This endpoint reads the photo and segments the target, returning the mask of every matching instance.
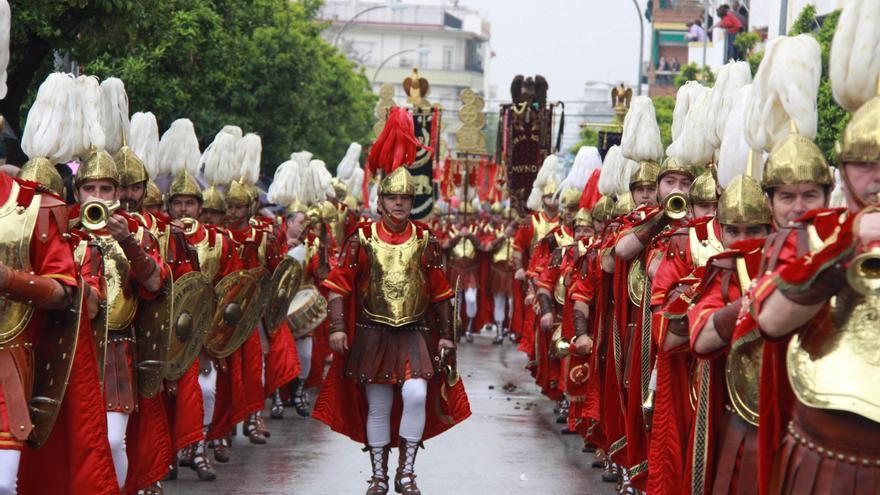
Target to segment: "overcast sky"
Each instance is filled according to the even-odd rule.
[[[532,75],[537,73],[545,76],[549,83],[549,99],[569,101],[582,99],[585,81],[600,81],[614,83],[624,81],[631,86],[635,84],[638,68],[639,18],[632,0],[460,0],[460,5],[480,10],[491,22],[491,43],[495,56],[491,62],[490,84],[498,85],[498,97],[509,99],[509,84],[516,74]],[[650,24],[645,20],[646,45],[650,36]],[[642,13],[647,0],[637,0]]]

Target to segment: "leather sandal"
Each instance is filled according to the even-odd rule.
[[[190,467],[197,473],[199,480],[204,481],[212,481],[216,479],[216,473],[206,457],[203,453],[194,456],[193,461]]]
[[[231,448],[228,439],[224,438],[216,441],[214,449],[214,458],[216,462],[223,463],[229,462],[231,457]]]

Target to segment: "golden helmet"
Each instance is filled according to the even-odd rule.
[[[567,188],[561,192],[559,200],[560,205],[563,209],[570,210],[577,207],[581,199],[582,191],[572,188]]]
[[[541,188],[541,192],[542,196],[555,195],[558,190],[558,183],[554,178],[550,178],[545,182]]]
[[[202,192],[195,178],[185,169],[183,169],[174,176],[170,185],[168,193],[169,198],[180,195],[194,196],[201,201],[203,200]]]
[[[75,179],[75,186],[77,188],[86,182],[92,180],[99,180],[103,179],[112,181],[116,185],[120,185],[119,175],[116,164],[112,156],[107,152],[103,150],[92,150],[86,159],[80,166],[77,171]]]
[[[297,199],[286,208],[287,215],[293,215],[298,213],[309,214],[309,208],[304,204]]]
[[[719,198],[717,216],[719,222],[723,224],[742,225],[771,224],[771,215],[766,196],[757,180],[748,175],[741,174],[735,177],[728,185]]]
[[[19,171],[16,177],[26,180],[38,183],[45,187],[59,196],[63,196],[64,190],[63,180],[61,176],[50,160],[43,157],[37,157],[27,161]]]
[[[584,226],[589,227],[593,227],[593,217],[590,209],[584,208],[580,208],[577,213],[574,220],[574,227],[580,227]]]
[[[356,212],[359,210],[359,206],[358,201],[355,197],[350,195],[346,195],[343,203],[350,209]],[[440,213],[436,214],[439,216]]]
[[[828,186],[835,184],[829,167],[821,151],[813,141],[798,133],[793,126],[792,132],[772,149],[766,162],[762,179],[762,185],[765,191],[782,186],[800,184],[816,184]]]
[[[338,212],[336,207],[331,201],[326,200],[321,202],[318,206],[319,210],[319,214],[321,218],[324,222],[329,222],[338,220]]]
[[[639,167],[631,176],[629,182],[629,188],[632,189],[634,187],[642,185],[656,185],[660,171],[660,166],[655,162],[646,160],[639,162]]]
[[[402,195],[415,196],[415,181],[408,169],[404,166],[400,166],[385,177],[380,183],[378,193],[380,195]]]
[[[686,166],[678,159],[670,156],[665,159],[659,169],[657,180],[660,180],[666,173],[678,173],[683,174],[692,178],[694,177],[694,173],[693,168]]]
[[[202,208],[204,209],[222,212],[226,212],[226,202],[223,194],[213,185],[207,188],[202,194],[203,201]]]
[[[469,202],[461,202],[458,208],[458,214],[463,215],[469,215],[474,213],[475,209],[473,205]]]
[[[149,180],[149,176],[142,160],[127,146],[122,146],[113,157],[119,174],[120,181],[120,185],[124,187],[128,186]]]
[[[615,206],[614,202],[609,196],[602,196],[593,207],[591,211],[591,215],[593,219],[599,222],[606,222],[613,217]]]
[[[348,186],[340,179],[335,177],[331,180],[331,184],[334,190],[337,199],[341,201],[347,196],[348,192]]]
[[[717,182],[711,168],[707,168],[707,170],[695,179],[691,185],[690,194],[691,202],[695,204],[702,203],[717,203],[718,199],[717,192]]]
[[[239,180],[231,182],[225,196],[225,199],[227,206],[250,206],[253,202],[253,198],[248,185]]]
[[[627,192],[619,197],[616,203],[612,214],[612,218],[628,214],[636,208],[636,205],[634,201],[630,192]]]
[[[162,194],[160,190],[156,184],[152,180],[148,180],[145,194],[143,202],[143,207],[161,207],[163,204],[163,199]]]
[[[835,147],[838,163],[843,164],[847,162],[880,162],[880,96],[874,96],[853,113],[852,119],[845,128]]]

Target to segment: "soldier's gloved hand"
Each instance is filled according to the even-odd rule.
[[[83,289],[85,292],[84,296],[87,308],[88,316],[90,320],[94,319],[96,317],[100,307],[100,301],[97,293],[91,286],[87,284],[83,284]]]
[[[439,351],[445,348],[448,349],[455,349],[456,347],[455,343],[450,339],[442,338],[441,338],[438,343],[438,351]]]
[[[338,353],[343,354],[349,350],[346,333],[342,332],[332,332],[329,337],[329,345],[332,350]]]
[[[525,270],[521,268],[515,272],[514,278],[520,281],[525,280],[526,276]]]
[[[131,234],[130,233],[127,220],[123,217],[117,214],[113,214],[107,220],[107,229],[111,236],[118,242],[120,242]]]
[[[545,331],[549,331],[552,327],[555,320],[555,316],[551,313],[547,313],[541,317],[540,322],[541,329]]]
[[[855,228],[861,244],[866,246],[874,244],[880,241],[880,211],[874,211],[860,214],[856,222]]]

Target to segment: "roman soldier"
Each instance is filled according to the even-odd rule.
[[[496,202],[489,209],[490,221],[487,225],[482,236],[480,248],[490,256],[488,283],[488,290],[493,302],[493,312],[496,334],[493,340],[493,345],[501,345],[509,332],[510,324],[510,315],[513,305],[513,269],[512,265],[513,243],[513,236],[516,231],[515,221],[512,217],[513,210],[509,208],[505,209],[501,203]]]
[[[880,158],[877,119],[880,97],[867,91],[878,79],[876,55],[868,62],[856,46],[877,46],[877,34],[867,28],[878,7],[871,2],[852,2],[844,7],[831,49],[832,85],[837,102],[854,114],[842,134],[836,150],[847,208],[811,210],[793,222],[786,236],[783,229],[773,250],[776,265],[759,280],[753,291],[749,315],[755,315],[761,334],[767,339],[763,347],[760,404],[761,431],[761,440],[762,460],[776,453],[766,493],[868,493],[877,491],[879,417],[874,410],[874,387],[866,384],[877,374],[876,360],[866,359],[876,342],[877,325],[867,322],[876,307],[877,289],[871,255],[879,241],[876,210],[880,188]],[[816,160],[807,154],[796,154],[789,148],[787,155],[801,160],[779,162],[798,169],[806,165],[815,172]],[[765,399],[771,390],[781,395],[780,410],[775,416],[765,417]],[[806,182],[794,189],[796,204],[804,202],[814,183]],[[765,374],[770,369],[783,371],[775,383]],[[824,200],[823,188],[820,184],[816,202]],[[772,343],[784,344],[787,348],[777,349]],[[777,445],[775,434],[784,439]]]
[[[373,166],[383,168],[387,174],[378,187],[380,220],[361,224],[342,248],[339,263],[324,283],[329,290],[330,347],[337,353],[315,407],[313,416],[359,442],[365,442],[370,455],[373,474],[367,494],[386,494],[389,487],[387,461],[392,442],[396,441],[400,454],[394,484],[397,492],[412,495],[420,493],[415,481],[414,464],[420,443],[442,432],[466,418],[470,413],[462,383],[454,380],[454,363],[450,354],[455,348],[451,299],[453,295],[442,269],[439,244],[425,225],[409,220],[416,185],[404,162],[415,158],[415,145],[412,139],[396,142],[412,117],[404,109],[393,107],[382,133],[373,146],[369,162]],[[442,359],[449,371],[445,378],[436,367]],[[391,408],[398,400],[402,408]]]
[[[455,221],[448,228],[441,244],[443,248],[447,253],[447,278],[458,283],[464,292],[464,310],[463,319],[466,323],[464,337],[469,344],[473,342],[473,328],[478,309],[479,273],[478,247],[480,244],[476,225],[475,208],[471,203],[463,200],[457,209]]]

